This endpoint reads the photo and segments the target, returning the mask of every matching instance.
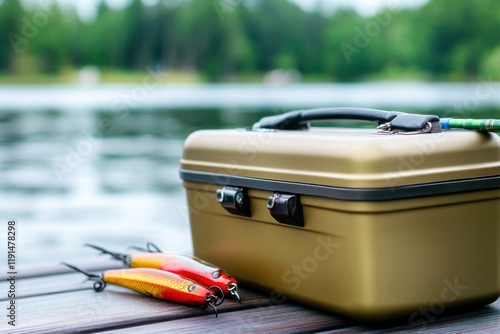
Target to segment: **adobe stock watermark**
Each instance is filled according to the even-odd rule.
[[[321,263],[329,259],[332,254],[340,247],[339,243],[333,241],[331,236],[325,237],[316,237],[317,245],[312,252],[311,256],[306,257],[298,264],[294,264],[288,269],[284,271],[281,278],[283,283],[289,286],[292,291],[296,290],[300,287],[301,283],[309,278],[311,274],[317,271]]]
[[[242,0],[213,0],[213,5],[221,21],[223,21],[226,14],[234,11],[238,5],[238,3]]]
[[[276,132],[272,130],[262,129],[263,130],[244,131],[247,135],[245,139],[240,141],[237,146],[235,159],[227,161],[217,172],[218,174],[212,176],[212,181],[204,184],[202,189],[188,189],[193,192],[192,200],[187,205],[179,207],[182,217],[187,217],[202,214],[205,209],[216,201],[216,193],[211,188],[211,184],[224,185],[230,184],[230,176],[239,176],[243,174],[242,169],[257,158],[258,154],[271,144],[275,137]],[[279,115],[286,111],[286,107],[273,110],[272,115]],[[184,219],[188,222],[188,219]]]
[[[73,310],[71,315],[68,315],[68,322],[65,326],[64,331],[66,333],[81,333],[83,327],[98,316],[107,306],[113,303],[113,293],[98,293],[93,291],[89,292],[89,296],[75,303]]]
[[[415,141],[415,146],[408,156],[399,156],[399,163],[397,172],[393,175],[387,175],[386,179],[389,186],[393,189],[403,184],[403,177],[412,171],[423,165],[428,157],[434,154],[439,146],[447,140],[445,131],[438,133],[416,135],[420,136],[418,141]],[[474,88],[474,93],[464,97],[461,101],[454,104],[452,108],[448,109],[443,117],[467,118],[480,106],[481,102],[490,98],[497,93],[499,87],[494,81],[491,75],[487,78],[483,77],[479,77],[479,84]]]
[[[196,189],[194,192],[191,203],[189,203],[189,208],[182,208],[183,214],[188,210],[190,215],[198,215],[203,213],[203,210],[216,201],[216,193],[210,190],[211,184],[216,184],[221,186],[231,184],[230,179],[233,176],[240,176],[243,174],[242,169],[243,168],[255,160],[260,152],[273,141],[276,132],[267,130],[261,131],[257,131],[246,132],[248,136],[238,144],[236,159],[229,161],[217,172],[221,174],[216,174],[211,177],[212,180],[204,185],[202,190]]]
[[[312,250],[311,255],[306,257],[298,264],[293,264],[290,268],[285,270],[282,275],[282,283],[290,286],[290,290],[294,291],[300,287],[301,283],[309,278],[318,268],[321,263],[326,261],[341,245],[333,241],[331,236],[320,236],[316,238],[317,244]],[[267,307],[270,307],[283,304],[288,300],[284,292],[278,289],[274,289],[270,292],[269,299],[263,305],[262,302],[253,302],[252,305],[255,308],[249,317],[238,319],[233,329],[238,333],[246,333],[254,330],[255,323],[262,322],[270,313]]]
[[[188,203],[188,207],[184,206],[179,207],[182,217],[187,217],[202,214],[205,209],[216,202],[216,192],[211,189],[214,184],[222,186],[231,184],[230,177],[235,176],[242,176],[242,167],[247,165],[256,159],[259,152],[265,148],[273,140],[275,132],[271,131],[256,131],[254,132],[248,132],[249,136],[238,144],[236,159],[228,161],[217,173],[211,177],[211,182],[204,183],[202,189],[188,189],[193,192],[192,200]],[[185,219],[188,224],[188,219]]]
[[[30,40],[36,37],[41,29],[49,23],[50,19],[57,15],[60,11],[60,5],[68,3],[68,0],[48,0],[43,1],[36,1],[37,9],[30,17],[23,16],[21,20],[22,23],[20,32],[9,32],[7,36],[15,53],[18,54],[22,45],[28,44]]]
[[[211,181],[204,184],[202,189],[188,189],[193,192],[192,200],[188,203],[188,207],[179,207],[183,217],[185,217],[202,214],[205,209],[216,201],[216,192],[211,189],[214,184],[222,186],[230,184],[230,176],[241,176],[241,164],[249,163],[255,159],[259,151],[263,149],[267,143],[271,142],[273,134],[269,131],[263,132],[259,132],[253,137],[254,132],[250,135],[238,145],[236,159],[228,161],[218,172],[220,174],[216,174],[211,177]]]
[[[272,130],[263,129],[254,131],[255,136],[248,136],[247,139],[241,142],[238,147],[238,154],[243,157],[245,157],[244,162],[252,163],[257,157],[258,153],[267,147],[274,139],[276,132]]]
[[[448,117],[457,116],[463,118],[469,117],[471,113],[479,108],[480,102],[488,99],[494,95],[498,91],[499,85],[493,81],[493,76],[490,74],[487,78],[480,76],[478,77],[479,83],[474,90],[474,94],[467,96],[461,101],[453,105],[453,108],[449,109],[444,117]]]
[[[420,307],[417,311],[412,313],[409,318],[409,325],[421,325],[424,327],[429,323],[434,322],[438,316],[442,314],[445,310],[447,305],[455,301],[468,287],[467,285],[463,285],[458,282],[458,278],[455,277],[452,284],[447,278],[443,282],[445,286],[442,290],[440,294],[439,298],[434,299],[429,303],[428,307]]]
[[[127,93],[123,94],[115,100],[112,106],[112,110],[114,114],[114,118],[105,119],[101,120],[97,126],[91,130],[86,129],[81,131],[81,139],[74,145],[65,145],[66,154],[62,157],[55,158],[52,162],[52,168],[59,181],[63,182],[66,174],[70,174],[81,165],[86,157],[90,156],[101,143],[105,134],[111,134],[116,128],[116,123],[123,120],[128,116],[130,109],[137,107],[142,101],[146,100],[148,96],[153,90],[157,89],[165,77],[158,73],[154,72],[151,68],[146,68],[148,73],[143,79],[141,84],[136,85]]]
[[[270,312],[269,307],[279,306],[287,302],[287,297],[280,290],[274,289],[269,293],[269,299],[264,302],[257,300],[252,301],[250,305],[252,312],[248,312],[248,315],[245,317],[236,317],[230,332],[234,333],[251,333],[255,332],[255,324],[262,323],[267,316],[272,316],[272,312]]]
[[[216,195],[216,191],[211,190],[214,185],[225,185],[230,183],[230,176],[238,176],[240,171],[238,162],[234,162],[229,164],[223,169],[219,171],[224,174],[217,175],[217,173],[211,177],[212,180],[203,184],[201,189],[186,189],[194,193],[187,207],[179,207],[183,217],[201,215],[206,208],[215,203],[218,205]]]
[[[393,3],[388,6],[386,10],[369,21],[361,28],[357,26],[353,29],[355,33],[353,38],[352,43],[342,42],[339,46],[347,62],[351,63],[353,54],[360,54],[362,50],[368,47],[373,39],[380,35],[382,29],[388,27],[392,20],[392,16],[398,13],[399,9],[399,3]]]

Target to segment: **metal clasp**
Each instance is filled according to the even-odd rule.
[[[400,129],[393,128],[390,122],[380,124],[377,128],[380,134],[394,134],[411,135],[416,134],[433,133],[442,132],[442,128],[439,122],[427,122],[424,128],[412,131],[408,131]]]
[[[217,198],[217,202],[221,204],[224,209],[233,214],[250,217],[251,215],[250,204],[246,189],[242,188],[226,186],[220,189],[217,189],[216,194]]]
[[[278,193],[274,193],[273,195],[268,198],[267,206],[272,216],[276,220],[280,223],[289,225],[302,227],[304,226],[303,211],[299,195],[295,195]]]

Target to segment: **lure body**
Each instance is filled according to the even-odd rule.
[[[88,279],[94,281],[93,289],[98,292],[104,290],[107,283],[121,286],[151,297],[186,305],[212,307],[217,318],[217,310],[216,306],[220,305],[224,299],[224,295],[220,287],[214,286],[207,288],[188,279],[173,273],[149,268],[134,268],[110,270],[105,271],[99,275],[87,272],[79,268],[63,262],[63,264],[73,269],[86,275]],[[213,288],[220,290],[221,299],[214,293]]]
[[[132,268],[152,268],[174,273],[197,282],[202,285],[207,286],[217,286],[223,291],[225,295],[233,295],[240,300],[237,290],[237,283],[235,279],[217,267],[202,260],[191,256],[173,253],[163,253],[153,244],[149,242],[147,251],[140,248],[140,252],[130,255],[111,252],[98,246],[86,244],[86,246],[91,247],[111,256],[116,259],[121,261]]]
[[[218,268],[196,258],[180,254],[158,253],[141,252],[130,255],[130,267],[135,268],[154,268],[175,273],[198,282],[203,285],[208,286],[214,285],[218,286],[223,290],[225,294],[231,294],[230,288],[236,284],[236,280]]]
[[[195,283],[192,281],[175,274],[169,272],[146,268],[132,268],[126,269],[107,270],[102,273],[102,278],[104,282],[124,287],[148,296],[187,305],[206,305],[210,297],[214,295],[212,291],[205,287]]]

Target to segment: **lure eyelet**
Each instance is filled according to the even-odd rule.
[[[227,285],[227,289],[231,294],[233,296],[237,299],[241,305],[241,299],[237,291],[237,284],[235,283],[230,283]]]
[[[214,290],[214,295],[210,296],[213,298],[215,298],[214,306],[219,306],[224,301],[225,297],[224,291],[218,286],[213,285],[215,286],[210,286],[210,288],[213,292]],[[219,300],[220,298],[220,302]]]
[[[212,286],[211,289],[214,288],[219,288],[222,293],[222,299],[219,303],[218,301],[219,297],[215,294],[207,293],[206,297],[205,295],[205,300],[207,303],[205,307],[208,306],[212,307],[214,310],[216,318],[218,317],[218,315],[217,306],[221,304],[222,303],[224,299],[224,295],[222,289],[216,286]]]
[[[99,292],[103,291],[105,289],[106,285],[106,284],[103,279],[102,276],[91,273],[81,269],[77,267],[64,262],[60,263],[64,265],[87,276],[87,280],[90,280],[94,282],[92,287],[94,291]]]
[[[106,283],[102,280],[96,280],[93,284],[93,290],[97,292],[100,292],[104,290],[106,286]]]
[[[237,288],[237,284],[230,282],[232,283],[228,283],[227,286],[227,290],[231,292],[236,290]]]

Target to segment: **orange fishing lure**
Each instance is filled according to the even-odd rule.
[[[237,283],[235,279],[220,269],[211,264],[194,257],[179,254],[169,253],[162,253],[153,243],[148,243],[148,250],[137,248],[144,251],[130,255],[112,252],[97,246],[90,244],[84,244],[87,246],[93,248],[110,255],[114,258],[133,268],[154,268],[174,273],[195,281],[205,286],[217,286],[221,288],[226,295],[231,295],[235,297],[241,302],[237,289]]]
[[[151,297],[186,305],[212,307],[217,318],[217,306],[221,304],[224,298],[224,294],[220,290],[221,299],[210,289],[214,289],[222,290],[215,286],[208,288],[190,280],[173,273],[155,269],[145,268],[136,268],[109,270],[105,271],[99,275],[87,272],[79,268],[63,262],[63,264],[73,269],[86,275],[88,279],[94,281],[93,289],[98,292],[104,290],[107,283],[121,286]]]

